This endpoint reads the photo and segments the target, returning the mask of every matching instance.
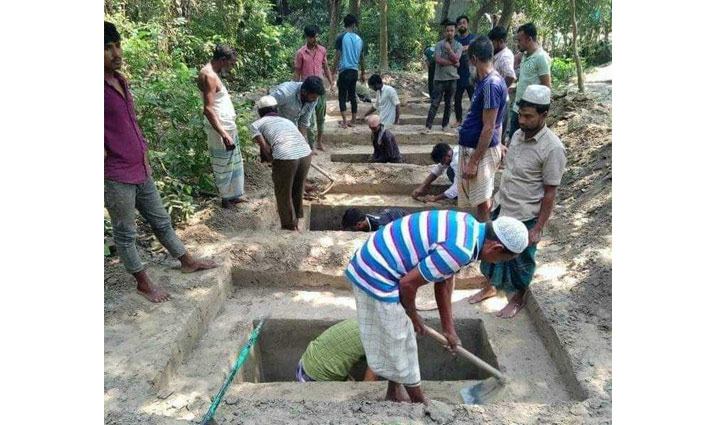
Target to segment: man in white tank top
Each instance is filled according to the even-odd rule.
[[[204,128],[207,134],[207,141],[216,185],[222,199],[222,207],[231,208],[237,203],[247,201],[244,197],[244,178],[242,158],[238,141],[238,133],[235,120],[236,114],[229,93],[219,77],[220,72],[229,72],[236,62],[237,54],[233,49],[224,45],[217,45],[212,60],[201,69],[197,81],[197,86],[201,90],[204,103]]]

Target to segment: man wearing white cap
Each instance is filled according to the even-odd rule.
[[[277,100],[272,96],[268,95],[262,97],[257,103],[258,113],[261,118],[249,125],[254,141],[259,144],[263,161],[270,161],[272,165],[272,175],[278,212],[281,222],[281,228],[288,230],[299,230],[299,219],[303,218],[302,201],[305,180],[311,163],[311,150],[305,138],[294,123],[288,119],[277,115]]]
[[[492,222],[481,223],[471,214],[447,210],[433,210],[412,214],[391,222],[372,234],[354,254],[344,274],[353,284],[360,335],[369,368],[377,375],[389,380],[386,401],[402,401],[399,395],[404,385],[411,402],[426,402],[420,386],[420,374],[415,333],[425,334],[423,321],[416,309],[416,293],[420,286],[433,282],[443,333],[449,344],[447,348],[452,351],[460,342],[453,324],[451,297],[455,274],[466,265],[477,260],[493,263],[509,261],[528,247],[528,233],[524,224],[514,218],[503,217]]]
[[[371,140],[374,150],[370,158],[370,162],[379,163],[401,163],[402,159],[394,135],[390,130],[386,129],[384,124],[380,122],[380,117],[375,114],[367,117],[368,125],[371,131]]]
[[[554,207],[557,187],[560,183],[566,166],[565,148],[558,137],[547,127],[545,122],[550,105],[550,89],[542,85],[529,85],[518,104],[519,109],[518,118],[520,128],[512,136],[508,152],[505,157],[505,167],[498,191],[494,197],[493,213],[491,217],[512,217],[522,221],[528,230],[529,246],[521,255],[512,260],[497,265],[482,260],[480,270],[488,279],[482,290],[469,301],[477,302],[495,295],[498,288],[515,293],[506,307],[498,313],[499,317],[512,318],[524,307],[529,286],[534,276],[536,245],[540,241],[543,228],[549,218]]]

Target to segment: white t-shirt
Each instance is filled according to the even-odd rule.
[[[448,167],[452,167],[454,172],[454,180],[452,185],[444,192],[444,196],[448,199],[452,199],[458,197],[458,176],[457,172],[458,168],[459,150],[459,146],[453,146],[453,154],[451,162],[448,166],[441,164],[435,164],[431,170],[431,173],[439,177],[445,172]]]
[[[306,140],[294,123],[286,118],[278,116],[267,115],[248,125],[254,139],[257,135],[262,135],[272,149],[272,155],[273,159],[286,160],[291,160],[303,158],[311,154],[311,150]]]
[[[395,106],[401,104],[396,90],[390,86],[383,84],[383,85],[375,100],[374,106],[380,117],[380,122],[388,129],[393,126],[395,119]]]
[[[504,79],[507,77],[511,77],[516,81],[516,74],[513,65],[514,61],[514,57],[513,53],[509,48],[505,47],[500,51],[493,56],[493,64],[494,68]],[[509,97],[507,92],[507,101],[509,101]]]

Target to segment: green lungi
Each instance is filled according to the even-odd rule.
[[[533,279],[536,265],[535,260],[535,254],[538,246],[534,245],[528,247],[518,256],[511,260],[503,263],[488,263],[481,260],[480,267],[481,273],[488,278],[491,284],[498,289],[502,289],[508,292],[514,292],[528,288]],[[537,221],[537,217],[523,222],[527,229],[533,228]],[[501,208],[497,208],[492,214],[492,220],[497,218]]]
[[[314,133],[314,128],[316,127],[318,132],[322,132],[324,128],[324,124],[326,115],[326,102],[327,98],[325,94],[318,97],[317,104],[315,108],[315,112],[312,116],[310,126],[308,129],[308,141],[311,147],[313,146],[314,140],[316,140]]]

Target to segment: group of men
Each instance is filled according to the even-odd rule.
[[[456,24],[444,22],[444,37],[434,48],[435,69],[433,98],[426,126],[430,128],[442,96],[446,97],[443,124],[447,126],[451,94],[468,92],[472,104],[459,127],[459,146],[436,145],[430,155],[437,164],[425,181],[413,193],[413,197],[423,196],[432,182],[445,172],[454,185],[441,196],[458,199],[458,206],[475,208],[475,215],[449,210],[432,210],[407,215],[405,211],[387,210],[375,215],[349,210],[343,218],[345,228],[374,232],[353,255],[344,274],[352,284],[358,320],[338,327],[326,339],[332,343],[312,345],[298,365],[297,376],[300,381],[345,377],[362,349],[369,367],[368,380],[379,376],[389,381],[386,400],[403,401],[403,387],[412,402],[423,402],[415,334],[426,333],[415,303],[418,287],[433,282],[443,331],[452,352],[460,342],[453,325],[451,298],[456,273],[471,262],[480,261],[485,286],[470,301],[477,302],[494,295],[499,288],[515,293],[499,317],[512,318],[523,308],[535,268],[536,244],[550,215],[566,162],[564,146],[545,124],[551,100],[548,57],[536,41],[536,27],[528,23],[517,29],[517,43],[523,54],[516,74],[512,52],[505,48],[506,31],[495,27],[486,38],[468,33],[466,16],[456,19],[460,40],[454,39]],[[121,39],[113,24],[105,23],[105,132],[104,155],[105,201],[113,226],[113,234],[123,266],[136,278],[138,291],[155,303],[168,300],[171,295],[150,283],[135,248],[135,209],[140,211],[171,255],[180,260],[182,273],[215,267],[214,262],[194,259],[176,236],[151,176],[146,143],[137,124],[129,87],[118,71],[121,66]],[[321,150],[325,112],[323,75],[335,90],[324,47],[317,44],[317,28],[306,27],[307,43],[296,54],[294,80],[277,86],[257,102],[259,119],[248,125],[263,161],[271,162],[278,211],[283,229],[298,230],[302,212],[302,192],[311,160],[313,137],[304,138],[315,121],[318,130],[313,144]],[[225,208],[244,201],[243,170],[233,103],[219,75],[235,65],[236,51],[220,44],[196,81],[204,100],[205,127],[215,180]],[[365,80],[362,39],[354,32],[358,20],[350,14],[344,18],[345,30],[336,40],[335,65],[343,128],[356,124],[357,105],[356,82]],[[400,156],[390,128],[400,120],[398,94],[375,74],[367,82],[378,94],[374,107],[367,114],[375,158],[398,163]],[[518,79],[510,124],[508,145],[504,136],[509,95],[508,87]],[[504,170],[495,198],[493,177],[503,160]],[[330,369],[323,365],[329,356],[336,357],[337,367]],[[345,103],[350,101],[352,118],[347,121]],[[339,341],[357,339],[361,342],[353,346]],[[441,195],[428,195],[424,200],[439,200]],[[471,84],[455,84],[463,78]]]

